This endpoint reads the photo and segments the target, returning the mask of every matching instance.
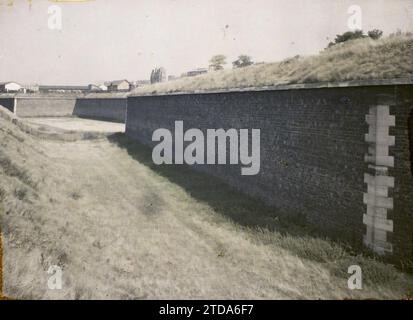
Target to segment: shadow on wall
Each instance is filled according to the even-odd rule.
[[[410,164],[412,176],[413,176],[413,110],[412,110],[409,117],[408,124],[409,138]]]
[[[159,166],[154,164],[152,158],[152,150],[138,142],[127,137],[125,134],[118,133],[108,137],[110,142],[127,151],[129,155],[158,174],[166,178],[173,183],[178,185],[194,198],[200,202],[208,204],[218,215],[217,222],[223,221],[218,216],[226,218],[240,226],[250,228],[259,232],[264,230],[273,231],[277,231],[283,235],[291,236],[300,241],[301,245],[296,248],[287,247],[288,250],[298,250],[301,254],[305,246],[302,242],[310,244],[319,239],[326,239],[326,236],[321,234],[321,230],[307,223],[305,217],[299,214],[290,212],[283,212],[273,207],[268,206],[264,203],[236,190],[228,185],[220,179],[199,171],[193,170],[185,165],[167,165]],[[320,257],[306,257],[319,261]],[[360,246],[359,251],[365,251]],[[286,240],[290,246],[292,243]],[[330,238],[334,238],[333,234]]]
[[[10,111],[14,113],[14,98],[0,98],[0,105],[1,105]]]

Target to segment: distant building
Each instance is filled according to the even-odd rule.
[[[23,85],[22,88],[25,94],[26,93],[35,93],[39,92],[39,85],[35,84],[30,84],[28,85]]]
[[[117,81],[112,81],[104,84],[107,86],[107,90],[110,91],[130,91],[131,89],[131,84],[129,81],[125,80],[115,80]]]
[[[153,83],[166,82],[167,78],[166,69],[163,67],[159,67],[161,68],[156,68],[152,70],[150,78],[150,81],[153,85]]]
[[[190,76],[195,76],[209,72],[208,71],[208,69],[204,68],[197,68],[199,69],[194,69],[187,72],[186,75],[187,76],[192,77]]]
[[[22,90],[22,86],[19,84],[15,82],[1,82],[0,85],[0,92],[18,92]]]
[[[172,81],[177,79],[178,78],[174,75],[169,75],[168,77],[168,81]]]
[[[103,84],[99,84],[98,86],[101,91],[108,91],[108,86],[106,86],[106,85],[102,83]]]
[[[136,81],[135,82],[135,87],[138,87],[144,85],[150,84],[150,80],[138,80]]]
[[[104,91],[101,87],[101,86],[94,84],[89,84],[88,87],[88,91],[93,92],[97,92]],[[107,89],[106,85],[105,88]]]
[[[89,91],[89,86],[77,86],[57,85],[40,85],[38,90],[42,93],[80,93],[84,92]]]
[[[88,86],[88,90],[91,91],[100,91],[100,90],[99,86],[98,86],[94,84],[89,84]]]

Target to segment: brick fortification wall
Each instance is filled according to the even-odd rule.
[[[379,253],[387,253],[399,258],[413,258],[413,180],[410,157],[408,125],[413,106],[413,85],[382,85],[326,88],[277,90],[143,96],[128,97],[126,135],[150,146],[157,144],[151,140],[154,129],[165,128],[174,133],[174,122],[180,120],[184,122],[184,129],[199,128],[206,134],[206,129],[261,129],[261,170],[257,176],[242,176],[239,165],[197,165],[195,169],[204,171],[225,180],[228,184],[277,208],[281,214],[305,216],[307,222],[317,227],[323,234],[348,241],[357,246],[364,244]]]
[[[73,115],[88,118],[101,119],[115,121],[125,123],[126,111],[127,98],[78,98],[76,103]]]
[[[75,96],[64,97],[40,96],[25,97],[21,96],[16,98],[15,111],[16,115],[20,117],[57,117],[72,116],[75,108],[76,98]]]
[[[45,95],[18,95],[11,97],[0,97],[0,104],[16,114],[19,117],[66,117],[75,116],[94,119],[99,119],[120,122],[125,122],[126,112],[126,106],[127,102],[126,97],[111,97],[106,95],[105,97],[81,97],[73,95],[66,95],[55,96]]]

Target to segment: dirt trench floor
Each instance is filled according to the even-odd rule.
[[[307,235],[304,227],[285,227],[279,220],[274,210],[240,194],[211,178],[179,168],[158,169],[150,163],[150,151],[119,134],[108,138],[70,142],[41,140],[21,132],[11,124],[0,119],[0,218],[3,241],[3,269],[4,295],[20,299],[233,299],[288,299],[401,298],[412,292],[412,277],[376,260],[351,253],[345,248],[328,240]],[[361,265],[363,270],[363,290],[349,290],[347,283],[349,276],[346,269],[353,264]],[[50,290],[48,269],[55,264],[62,269],[62,290]],[[263,226],[274,226],[270,232]]]

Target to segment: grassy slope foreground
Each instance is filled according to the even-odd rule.
[[[4,280],[5,294],[17,298],[67,298],[71,299],[100,298],[271,298],[400,298],[410,293],[413,286],[412,277],[378,261],[350,254],[339,245],[307,235],[305,227],[290,227],[278,219],[275,211],[233,191],[212,178],[180,168],[153,168],[148,150],[130,141],[120,134],[111,138],[66,142],[42,140],[26,134],[0,116],[0,195],[2,204],[0,214],[4,245]],[[363,268],[363,290],[351,291],[347,288],[347,268],[354,263]],[[63,289],[58,291],[47,290],[47,270],[51,264],[63,267]],[[269,232],[264,226],[277,230]]]
[[[350,41],[324,50],[318,55],[306,57],[296,57],[279,62],[259,64],[235,70],[225,70],[217,72],[213,72],[195,77],[184,78],[169,82],[139,87],[135,90],[135,94],[155,93],[188,92],[199,90],[207,90],[252,87],[271,86],[302,83],[317,82],[399,78],[413,78],[413,35],[400,35],[389,37],[376,41],[369,38]]]

